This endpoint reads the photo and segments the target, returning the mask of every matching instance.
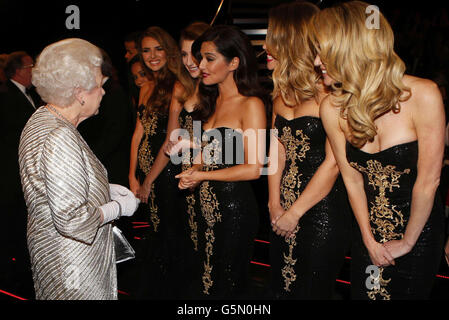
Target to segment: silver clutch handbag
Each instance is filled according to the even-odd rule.
[[[118,227],[114,226],[112,230],[113,231],[115,250],[116,259],[116,263],[120,263],[125,261],[130,260],[135,258],[135,251],[129,243],[125,237],[122,232]]]

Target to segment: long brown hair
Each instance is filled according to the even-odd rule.
[[[183,94],[176,98],[181,102],[186,101],[184,100],[194,92],[194,84],[191,78],[185,69],[182,63],[179,47],[171,35],[161,28],[157,26],[152,26],[144,31],[139,42],[139,51],[143,67],[148,74],[152,74],[155,82],[155,86],[150,97],[145,104],[147,110],[162,112],[166,112],[171,100],[175,82],[178,81],[182,84],[185,90]],[[167,63],[155,74],[145,63],[142,58],[142,40],[147,37],[151,37],[157,41],[166,53]]]
[[[183,40],[184,41],[194,41],[198,38],[206,31],[210,28],[210,25],[204,22],[198,21],[190,24],[182,30],[180,34],[179,45],[181,48]],[[196,79],[192,79],[196,87],[201,79],[201,76]],[[193,53],[192,51],[192,56],[197,63],[197,65],[199,64],[195,57],[194,58]],[[194,92],[193,91],[191,95],[186,97],[187,98],[191,98],[189,97],[193,96]]]

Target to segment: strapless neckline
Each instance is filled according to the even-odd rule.
[[[301,119],[312,119],[321,121],[322,120],[318,117],[310,115],[306,115],[291,119],[288,119],[284,117],[281,115],[277,114],[276,117],[277,119],[278,117],[288,122],[290,122]]]
[[[347,143],[351,148],[364,154],[370,156],[377,156],[391,150],[405,146],[414,144],[418,142],[417,140],[413,140],[413,141],[406,142],[394,145],[383,150],[381,150],[377,152],[371,153],[367,152],[355,147],[351,144],[348,141]]]
[[[242,129],[237,129],[229,127],[224,126],[221,126],[217,127],[204,130],[204,134],[205,133],[215,130],[224,129],[229,129],[234,131],[238,133],[242,133],[239,131]]]

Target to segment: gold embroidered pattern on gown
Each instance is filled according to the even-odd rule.
[[[302,161],[306,158],[306,153],[310,148],[309,139],[301,130],[297,130],[294,137],[290,127],[284,127],[282,134],[279,138],[284,146],[286,155],[286,159],[290,164],[289,170],[283,175],[281,182],[281,204],[285,210],[288,210],[300,195],[301,180],[300,179],[301,175],[298,170],[298,166],[296,165],[296,161]],[[293,256],[294,249],[297,244],[296,239],[296,235],[299,229],[299,226],[297,226],[292,236],[285,240],[289,247],[288,253],[283,253],[285,265],[281,271],[285,283],[284,290],[288,292],[290,291],[290,286],[296,279],[296,274],[294,268],[297,261]]]
[[[146,175],[150,173],[151,167],[155,160],[152,155],[152,151],[150,147],[149,141],[150,137],[156,134],[158,115],[156,112],[150,112],[147,117],[147,110],[144,108],[141,120],[145,133],[144,138],[139,147],[138,152],[138,160],[139,166],[142,171]],[[158,208],[155,202],[154,184],[153,184],[150,191],[148,200],[148,204],[150,211],[150,218],[152,222],[154,231],[157,232],[160,221],[158,214]]]
[[[378,195],[376,196],[375,203],[370,202],[370,208],[369,217],[373,234],[379,236],[381,244],[389,241],[402,239],[403,233],[396,232],[396,228],[404,226],[404,218],[401,211],[397,210],[395,205],[390,205],[390,201],[386,195],[387,192],[393,192],[393,188],[399,188],[400,186],[398,182],[402,174],[410,174],[410,169],[406,169],[402,171],[396,171],[396,166],[388,165],[383,167],[381,163],[375,160],[370,160],[366,162],[366,168],[354,162],[350,163],[351,166],[367,175],[369,183],[374,189],[378,190]],[[370,299],[375,300],[378,295],[384,300],[390,300],[390,294],[388,293],[387,286],[392,279],[383,279],[383,275],[384,267],[379,267],[379,285],[367,292]]]
[[[212,275],[211,275],[213,267],[211,263],[210,259],[213,254],[213,245],[215,240],[214,227],[217,222],[221,222],[222,217],[219,208],[219,203],[215,194],[209,184],[209,181],[205,181],[201,184],[200,191],[200,201],[202,210],[202,214],[206,222],[207,226],[205,234],[206,246],[205,244],[206,259],[204,263],[204,272],[202,278],[204,288],[203,291],[204,294],[209,294],[209,290],[213,284]],[[204,158],[204,163],[203,167],[204,171],[210,171],[217,167],[218,160],[220,153],[218,140],[214,139],[211,143],[205,146],[203,150]]]
[[[191,232],[190,237],[193,243],[194,249],[196,251],[198,251],[198,225],[195,219],[196,215],[195,209],[195,205],[196,201],[193,193],[186,196],[187,208],[187,213],[189,217],[188,221]],[[179,121],[180,127],[186,129],[188,132],[191,143],[193,142],[194,135],[193,130],[193,120],[191,115],[187,115],[184,122],[183,117],[179,116]],[[183,153],[182,158],[182,171],[185,171],[191,168],[193,161],[191,152],[192,150],[187,153]]]

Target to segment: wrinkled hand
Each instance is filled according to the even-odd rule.
[[[176,178],[180,179],[178,186],[180,190],[187,189],[191,189],[197,186],[202,180],[200,179],[198,170],[196,170],[192,168],[188,169],[188,170],[184,171],[176,176]]]
[[[284,237],[289,237],[294,234],[298,225],[299,220],[297,216],[291,211],[286,211],[282,216],[277,219],[273,226],[273,231],[277,233],[276,234],[281,236]]]
[[[394,258],[388,250],[386,246],[380,243],[376,242],[374,242],[368,247],[367,248],[369,254],[372,262],[375,265],[379,267],[384,267],[395,264]]]

